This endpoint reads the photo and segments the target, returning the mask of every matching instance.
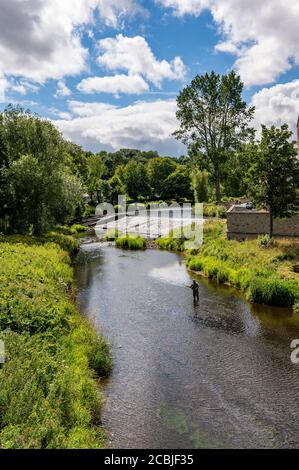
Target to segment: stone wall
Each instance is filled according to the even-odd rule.
[[[236,210],[234,207],[227,213],[228,231],[228,238],[240,240],[256,238],[260,235],[269,233],[270,219],[269,213],[265,211]],[[278,219],[274,219],[273,232],[274,236],[289,238],[299,238],[299,213],[290,218]]]

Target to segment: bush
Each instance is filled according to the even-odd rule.
[[[297,285],[293,282],[280,279],[272,278],[254,278],[251,283],[248,292],[248,297],[251,302],[255,303],[272,305],[286,307],[290,307],[294,304],[296,297],[296,291]]]
[[[226,218],[227,214],[227,210],[224,206],[220,206],[212,204],[204,204],[203,212],[203,216],[209,218]]]
[[[116,239],[116,247],[119,248],[127,250],[145,250],[147,245],[146,240],[143,238],[139,236],[135,236],[131,235],[127,235]]]
[[[274,246],[274,242],[273,238],[272,238],[268,235],[263,235],[259,237],[258,238],[258,245],[263,248],[269,248],[273,246]]]
[[[112,361],[110,345],[108,345],[106,341],[102,338],[97,338],[94,347],[93,353],[91,359],[90,366],[96,371],[98,375],[102,377],[106,377],[110,374],[112,367]]]

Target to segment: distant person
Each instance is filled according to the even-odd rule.
[[[187,286],[192,289],[193,293],[193,295],[194,303],[198,303],[199,301],[199,285],[194,279],[193,282],[191,286]]]

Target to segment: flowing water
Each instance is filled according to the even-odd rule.
[[[183,258],[175,254],[160,251],[126,252],[95,243],[82,246],[76,268],[79,291],[78,301],[81,311],[93,320],[98,330],[103,332],[112,345],[114,367],[110,378],[103,385],[106,402],[103,410],[102,421],[109,434],[112,446],[122,448],[188,448],[223,447],[227,448],[276,447],[299,447],[299,365],[292,364],[290,342],[299,336],[299,329],[289,311],[266,307],[252,308],[235,291],[227,288],[217,288],[207,281],[200,279],[200,303],[194,308],[191,290],[185,287],[191,284],[191,278],[185,268]]]

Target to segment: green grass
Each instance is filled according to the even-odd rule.
[[[203,213],[204,217],[211,218],[219,218],[223,219],[227,217],[227,210],[224,206],[213,204],[204,204],[203,209]]]
[[[244,291],[249,301],[256,303],[287,307],[293,306],[299,297],[299,275],[294,273],[293,266],[299,263],[299,243],[287,241],[273,241],[264,236],[258,239],[241,242],[226,240],[226,222],[222,220],[215,220],[204,223],[204,243],[199,250],[185,251],[185,239],[182,237],[176,238],[173,233],[156,241],[158,246],[162,249],[186,253],[187,259],[187,267],[221,284],[226,283]]]
[[[102,397],[96,379],[97,375],[106,376],[111,368],[110,348],[103,338],[98,338],[92,326],[80,316],[71,298],[71,288],[73,276],[69,255],[54,240],[56,236],[60,245],[62,237],[69,237],[69,235],[58,234],[54,236],[54,232],[43,239],[35,239],[28,237],[10,237],[0,240],[0,339],[4,341],[6,357],[5,365],[0,371],[0,448],[100,448],[105,446],[105,433],[98,425],[102,401]],[[62,244],[66,245],[64,238]]]
[[[278,306],[291,307],[299,296],[298,275],[293,272],[291,265],[299,259],[299,244],[286,241],[271,241],[262,239],[240,242],[227,240],[225,235],[226,231],[226,226],[224,222],[210,222],[204,225],[204,243],[197,253],[187,257],[187,265],[189,269],[199,272],[219,283],[228,283],[245,292],[247,297],[251,302]]]
[[[116,247],[119,248],[127,250],[145,250],[147,245],[146,240],[140,236],[136,236],[128,234],[126,235],[116,239]]]

